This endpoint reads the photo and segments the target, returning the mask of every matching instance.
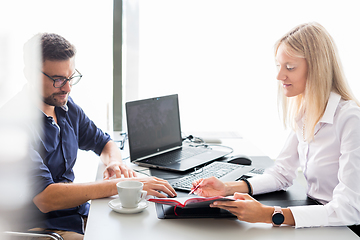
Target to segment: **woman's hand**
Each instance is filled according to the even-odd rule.
[[[196,194],[200,196],[206,197],[219,196],[226,196],[227,194],[226,189],[226,185],[220,180],[215,177],[209,177],[211,178],[201,179],[197,180],[192,183],[193,186],[192,189],[198,188],[193,192]]]
[[[253,223],[257,222],[272,223],[272,215],[274,211],[273,207],[266,206],[257,201],[253,198],[247,194],[239,193],[234,193],[234,197],[237,201],[217,201],[210,205],[210,207],[215,207],[227,210],[233,214],[236,215],[239,220]]]

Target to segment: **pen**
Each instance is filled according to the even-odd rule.
[[[189,195],[195,192],[200,186],[200,185],[203,181],[200,182],[200,183],[195,186],[195,188],[194,188],[190,191],[188,195]]]

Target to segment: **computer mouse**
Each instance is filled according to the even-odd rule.
[[[236,156],[231,156],[227,162],[235,164],[246,165],[251,165],[252,161],[249,156],[243,155],[234,155]]]

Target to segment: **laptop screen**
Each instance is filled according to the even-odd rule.
[[[136,101],[126,103],[127,128],[128,132],[129,146],[131,159],[132,161],[142,157],[169,149],[178,146],[182,145],[180,122],[178,99],[178,94]]]

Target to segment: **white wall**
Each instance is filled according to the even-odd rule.
[[[111,125],[107,118],[107,108],[111,109],[112,99],[112,47],[113,15],[113,0],[107,0],[98,1],[90,0],[65,0],[59,1],[37,0],[30,1],[24,0],[16,1],[2,1],[0,5],[0,18],[1,22],[0,33],[8,41],[11,46],[10,51],[7,55],[10,61],[9,67],[10,71],[5,77],[2,72],[2,77],[1,84],[5,84],[7,88],[5,95],[1,95],[0,106],[5,100],[17,93],[26,82],[23,75],[23,66],[22,49],[25,42],[34,35],[40,32],[51,32],[59,34],[67,39],[76,46],[77,50],[76,63],[76,68],[82,73],[83,77],[81,81],[77,85],[73,87],[71,95],[74,99],[97,125],[107,131]]]
[[[193,131],[238,131],[272,158],[277,156],[287,136],[277,110],[277,90],[276,69],[274,61],[273,48],[275,41],[295,26],[302,23],[316,21],[323,25],[333,37],[338,47],[348,80],[356,95],[360,98],[359,76],[357,70],[360,62],[359,58],[360,50],[358,46],[360,42],[358,5],[357,1],[304,0],[300,1],[276,0],[269,1],[263,0],[244,1],[236,0],[157,0],[147,1],[140,1],[140,45],[139,49],[140,63],[138,98],[145,98],[175,93],[179,94],[181,112],[182,130],[189,134]],[[127,100],[132,100],[130,95]]]

